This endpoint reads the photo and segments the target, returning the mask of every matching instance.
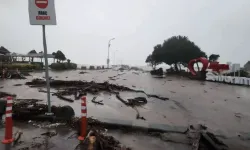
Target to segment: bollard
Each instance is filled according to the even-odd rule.
[[[79,138],[78,136],[78,140],[83,141],[85,139],[87,130],[87,111],[86,102],[86,98],[84,95],[81,99],[81,126],[80,130],[81,132]]]
[[[2,141],[3,144],[8,144],[12,143],[14,139],[12,137],[13,124],[12,119],[12,107],[13,101],[12,97],[8,96],[7,99],[6,112],[5,116],[6,114],[5,119],[5,139],[3,140]]]

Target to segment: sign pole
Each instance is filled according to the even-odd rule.
[[[47,93],[48,109],[48,113],[45,114],[49,115],[53,115],[53,113],[51,111],[50,95],[50,82],[48,68],[48,63],[47,50],[46,35],[45,29],[45,25],[42,25],[43,39],[44,54],[45,62],[45,74],[47,89]]]
[[[45,74],[47,89],[47,96],[48,108],[48,112],[44,114],[46,115],[54,115],[51,111],[50,91],[50,81],[48,69],[48,58],[47,49],[46,36],[45,25],[55,25],[57,24],[56,19],[55,5],[54,0],[30,0],[28,1],[29,9],[29,16],[30,24],[33,25],[42,25],[43,43],[44,50],[45,68]]]

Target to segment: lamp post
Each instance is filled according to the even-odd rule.
[[[113,38],[109,40],[108,45],[108,51],[107,64],[107,68],[109,68],[109,61],[110,63],[109,54],[109,49],[111,45],[110,42],[116,38]]]

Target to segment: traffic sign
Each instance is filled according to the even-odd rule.
[[[35,0],[35,2],[36,6],[42,9],[43,9],[47,8],[48,4],[48,0]]]
[[[29,0],[29,12],[30,24],[33,25],[56,25],[56,18],[55,7],[54,0]]]

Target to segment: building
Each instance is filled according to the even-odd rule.
[[[244,66],[244,70],[248,72],[250,72],[250,61],[248,61]]]
[[[10,54],[10,51],[5,48],[6,47],[1,46],[0,49],[0,54],[3,55]]]

